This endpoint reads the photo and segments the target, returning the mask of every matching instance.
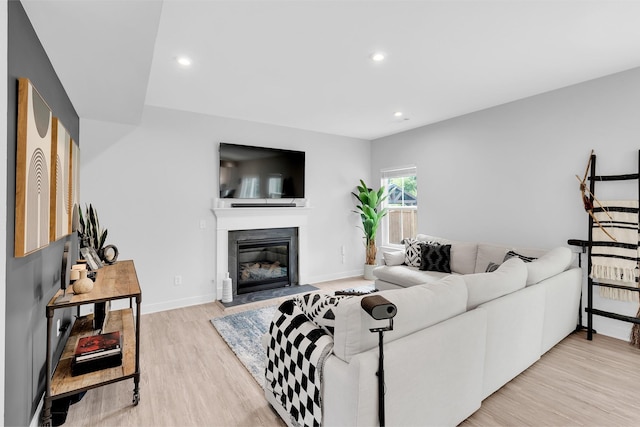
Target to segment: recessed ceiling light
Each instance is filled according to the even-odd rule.
[[[384,60],[385,58],[385,54],[381,52],[376,52],[371,55],[371,59],[375,62],[380,62]]]
[[[192,64],[192,60],[189,57],[185,56],[179,56],[181,57],[177,57],[176,61],[182,66],[187,67],[191,65]]]
[[[394,112],[394,117],[400,117],[404,114],[402,112],[398,111],[396,112]]]

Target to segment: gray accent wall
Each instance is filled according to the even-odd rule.
[[[72,260],[77,258],[77,237],[67,236],[34,253],[22,258],[13,257],[14,250],[15,190],[18,77],[28,77],[51,108],[54,116],[58,117],[75,140],[79,140],[79,118],[52,66],[20,2],[8,1],[8,25],[7,152],[7,182],[6,301],[5,342],[4,425],[29,425],[45,390],[46,332],[45,306],[61,285],[61,269],[63,249],[66,241],[71,241],[74,251],[71,255]],[[71,309],[57,314],[64,325],[71,321]],[[65,333],[54,339],[54,346],[65,337]]]
[[[583,176],[591,149],[595,149],[599,174],[621,174],[637,172],[640,143],[640,67],[589,81],[372,141],[372,176],[379,179],[381,169],[413,164],[417,166],[419,209],[418,228],[420,233],[448,237],[454,240],[491,242],[516,246],[548,248],[567,244],[567,239],[587,239],[588,217],[583,208],[576,174]],[[597,195],[603,200],[638,199],[637,180],[626,183],[603,183],[597,185]],[[627,340],[631,324],[595,316],[595,328],[601,333]],[[596,294],[595,299],[599,308],[634,316],[639,305],[602,299]]]

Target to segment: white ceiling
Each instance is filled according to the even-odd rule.
[[[21,0],[80,118],[138,124],[144,104],[212,115],[242,119],[359,138],[372,139],[640,66],[640,0],[496,1],[369,1],[361,0],[331,1],[291,0],[287,1],[147,0]],[[187,54],[194,60],[190,69],[176,65],[176,56]],[[374,63],[369,56],[378,49],[388,56],[383,63]],[[402,110],[404,117],[394,118],[393,112]]]

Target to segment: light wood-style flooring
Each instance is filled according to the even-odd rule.
[[[219,302],[145,315],[141,317],[141,367],[140,402],[138,406],[131,406],[133,380],[128,380],[88,391],[82,400],[70,407],[65,426],[285,426],[267,403],[259,386],[211,325],[209,319],[250,309],[277,304],[279,299],[225,309]],[[538,362],[484,401],[481,408],[461,425],[466,427],[483,426],[640,426],[640,350],[633,348],[626,342],[598,335],[589,343],[581,332],[571,335],[543,356]],[[358,278],[317,284],[323,291],[333,291],[370,283]]]

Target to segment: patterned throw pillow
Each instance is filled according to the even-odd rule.
[[[536,257],[528,257],[511,250],[505,254],[505,255],[503,262],[510,258],[515,257],[522,259],[525,262],[531,262],[537,259]]]
[[[451,245],[443,245],[423,244],[421,251],[421,257],[420,270],[441,272],[446,273],[451,273],[450,264],[450,257]]]
[[[333,337],[335,324],[335,314],[334,310],[341,300],[352,297],[348,296],[333,296],[328,294],[315,293],[311,294],[307,294],[295,297],[294,300],[296,304],[304,313],[308,319],[326,331]]]
[[[493,272],[499,268],[500,266],[501,265],[493,262],[489,262],[489,263],[485,271],[486,272]]]
[[[413,267],[420,267],[421,255],[421,246],[425,243],[416,239],[407,238],[409,239],[404,239],[405,251],[405,259],[404,263],[408,266]]]

